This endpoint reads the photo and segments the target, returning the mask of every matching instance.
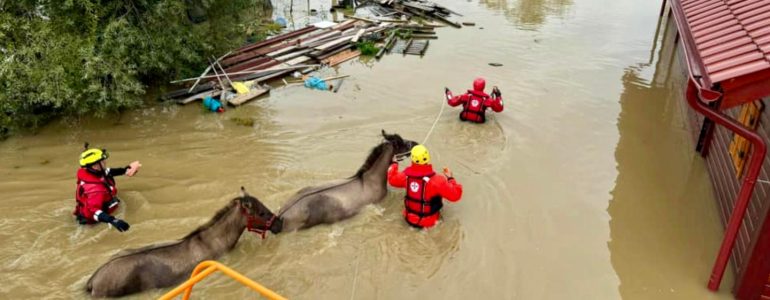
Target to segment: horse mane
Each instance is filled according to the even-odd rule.
[[[233,206],[237,204],[236,200],[240,198],[234,198],[229,204],[222,208],[206,223],[202,225],[181,239],[173,241],[157,243],[138,248],[123,250],[112,256],[112,260],[121,257],[144,252],[151,250],[172,246],[176,245],[190,239],[195,236],[197,236],[201,232],[211,227],[223,218],[230,210]]]
[[[232,199],[229,204],[222,208],[206,223],[190,233],[181,239],[182,241],[187,240],[199,234],[199,233],[208,229],[211,227],[224,217],[230,210],[233,206],[237,205],[237,201],[240,197]]]
[[[389,142],[384,142],[379,145],[373,148],[370,153],[365,162],[354,175],[349,178],[361,178],[365,172],[369,170],[374,163],[380,156],[384,150],[385,146],[389,144]]]

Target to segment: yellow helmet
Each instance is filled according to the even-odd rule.
[[[430,155],[428,150],[425,146],[421,145],[415,145],[411,150],[411,159],[413,163],[420,165],[425,165],[430,163]]]
[[[96,163],[100,161],[108,158],[108,154],[107,154],[106,150],[102,149],[91,148],[81,153],[79,163],[83,167]]]

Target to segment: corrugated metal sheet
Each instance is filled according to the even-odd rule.
[[[710,86],[717,83],[770,68],[770,0],[676,0],[671,3],[682,11],[690,30],[690,35],[681,35],[686,39],[692,39],[692,43],[696,49],[686,49],[691,55],[696,57],[696,63],[700,64],[699,69],[703,71],[703,78],[705,85]]]

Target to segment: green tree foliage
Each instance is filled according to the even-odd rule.
[[[169,79],[190,76],[200,72],[209,57],[221,55],[243,43],[246,37],[244,28],[251,26],[262,12],[265,0],[15,0],[0,0],[0,135],[19,128],[35,128],[52,117],[64,115],[101,115],[140,105],[148,83],[165,82]],[[189,12],[203,12],[205,21],[195,25]]]

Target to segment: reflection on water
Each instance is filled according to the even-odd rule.
[[[624,89],[620,97],[621,111],[617,127],[621,134],[615,154],[618,165],[618,178],[608,210],[612,218],[610,222],[611,238],[609,244],[613,266],[621,280],[620,291],[624,299],[732,299],[728,288],[718,293],[711,293],[705,288],[719,244],[722,230],[717,213],[717,204],[713,196],[704,163],[693,147],[684,116],[685,103],[682,92],[685,86],[685,75],[677,60],[670,60],[676,55],[672,41],[667,41],[659,52],[659,62],[654,66],[647,64],[627,67],[622,78]],[[641,75],[652,67],[657,68],[653,75]],[[728,277],[724,286],[730,286]],[[670,71],[669,77],[661,76]],[[656,77],[655,84],[649,82]]]
[[[549,16],[562,17],[568,12],[574,0],[480,0],[479,2],[492,10],[501,11],[506,17],[509,20],[523,29],[534,30],[544,24]]]

